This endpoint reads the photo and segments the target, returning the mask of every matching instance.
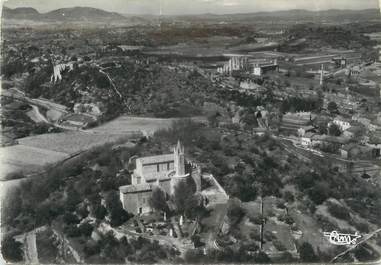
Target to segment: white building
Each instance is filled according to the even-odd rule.
[[[337,125],[339,127],[341,131],[344,131],[350,128],[351,126],[350,122],[348,120],[341,118],[338,117],[333,120],[333,124]]]

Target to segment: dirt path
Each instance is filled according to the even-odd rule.
[[[38,264],[39,263],[38,259],[38,255],[36,241],[36,234],[34,230],[26,235],[25,244],[25,251],[26,263],[34,264]]]
[[[32,109],[30,113],[31,117],[34,121],[38,123],[41,122],[46,123],[50,123],[46,118],[44,115],[42,115],[39,109],[36,105],[31,105]]]
[[[206,247],[210,249],[214,249],[218,248],[215,243],[217,236],[218,232],[219,232],[227,212],[227,203],[223,204],[216,204],[213,209],[209,217],[205,219],[202,221],[207,228],[207,232],[201,237],[205,238]]]

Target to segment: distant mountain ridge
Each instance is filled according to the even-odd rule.
[[[87,7],[81,7],[63,8],[55,10],[45,13],[39,13],[36,9],[32,8],[25,7],[16,8],[12,9],[4,6],[2,14],[4,19],[21,19],[40,20],[38,21],[44,20],[67,21],[89,21],[118,20],[127,19],[122,15],[114,12],[110,12],[95,8]]]
[[[3,6],[2,15],[3,18],[23,19],[29,19],[33,20],[38,18],[40,15],[40,14],[36,9],[28,7],[23,7],[12,9],[5,6]]]
[[[331,9],[327,10],[315,11],[300,9],[295,9],[293,10],[272,11],[266,12],[253,12],[247,13],[225,14],[200,14],[194,15],[176,16],[178,17],[187,18],[185,17],[191,18],[192,17],[196,19],[200,18],[214,20],[230,18],[235,19],[242,19],[249,18],[247,19],[262,18],[274,18],[291,19],[314,18],[342,19],[360,20],[365,19],[381,19],[380,9],[347,10]]]
[[[342,10],[334,9],[318,11],[313,11],[301,9],[293,9],[295,10],[290,10],[263,12],[240,13],[234,14],[206,14],[184,15],[165,15],[166,18],[181,18],[187,20],[197,19],[208,20],[220,20],[228,18],[238,19],[273,18],[293,19],[316,18],[324,18],[340,20],[351,19],[349,20],[380,19],[380,9],[349,10]],[[79,7],[63,8],[44,13],[39,13],[36,9],[28,7],[21,7],[12,9],[5,6],[3,6],[3,18],[8,19],[21,19],[59,21],[93,21],[116,20],[122,20],[133,17],[127,14],[123,15],[115,12],[110,12],[100,9],[89,7]],[[133,16],[134,19],[151,17],[152,18],[159,17],[156,15],[139,15],[137,14]]]

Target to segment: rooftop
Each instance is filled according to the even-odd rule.
[[[174,161],[174,154],[171,153],[171,154],[158,155],[154,156],[143,157],[136,159],[137,163],[138,161],[144,165],[147,164],[151,164],[162,163],[167,162]]]
[[[125,193],[131,193],[147,191],[151,191],[152,189],[151,184],[144,183],[142,184],[132,185],[128,185],[119,187],[120,192]]]

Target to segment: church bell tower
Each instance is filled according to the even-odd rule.
[[[174,167],[176,174],[176,176],[184,176],[185,174],[185,159],[184,148],[181,144],[179,140],[175,148],[174,149]]]

